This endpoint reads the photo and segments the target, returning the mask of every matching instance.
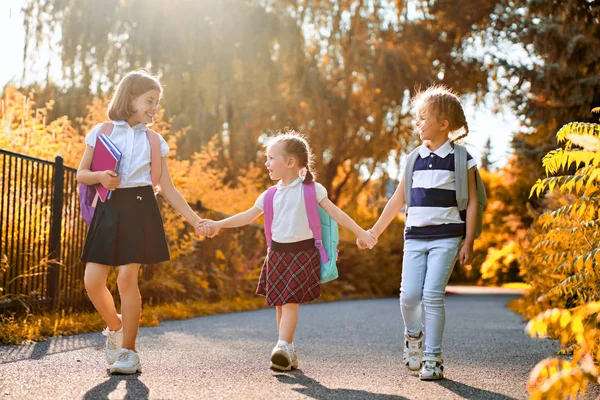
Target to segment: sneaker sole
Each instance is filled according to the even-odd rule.
[[[277,371],[285,372],[293,370],[291,365],[287,367],[283,367],[272,362],[270,364],[270,369]]]
[[[419,379],[422,380],[440,380],[444,379],[443,375],[438,377],[436,376],[430,376],[432,377],[426,376],[419,376]]]
[[[116,367],[117,368],[111,368],[110,371],[111,374],[120,375],[124,375],[135,374],[139,372],[141,373],[142,371],[141,365],[137,364],[139,365],[137,366],[132,369],[128,369]]]
[[[287,371],[291,370],[292,366],[291,362],[290,361],[285,355],[283,352],[275,352],[271,357],[271,368],[283,371]]]

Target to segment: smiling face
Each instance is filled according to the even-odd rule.
[[[449,132],[448,129],[448,121],[444,119],[439,120],[437,115],[426,105],[424,105],[417,110],[416,126],[421,140],[436,141],[443,139],[447,140]]]
[[[284,144],[281,142],[276,142],[271,144],[267,147],[266,154],[267,161],[266,159],[265,165],[269,171],[269,175],[272,180],[279,180],[283,178],[289,171],[290,157],[286,155],[283,150]]]
[[[152,89],[135,98],[132,103],[132,107],[135,112],[128,120],[129,126],[134,126],[140,123],[148,125],[153,124],[155,116],[158,111],[158,107],[161,97],[160,91]]]

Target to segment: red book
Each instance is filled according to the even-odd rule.
[[[102,134],[97,137],[92,163],[91,170],[93,172],[110,170],[116,172],[118,172],[119,163],[121,158],[121,153],[109,137],[104,134]],[[110,198],[111,191],[107,189],[100,183],[95,185],[98,194],[101,201],[103,202],[108,198]]]

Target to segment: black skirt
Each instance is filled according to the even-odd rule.
[[[111,198],[104,202],[98,201],[94,215],[88,231],[81,258],[82,262],[92,262],[112,266],[124,265],[133,263],[152,264],[169,260],[170,256],[161,214],[151,186],[118,189],[113,192]]]

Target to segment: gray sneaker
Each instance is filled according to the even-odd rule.
[[[423,334],[422,331],[417,339],[405,333],[404,336],[404,343],[403,360],[408,369],[412,371],[418,371],[421,367],[421,361],[423,353],[422,347],[423,341]]]
[[[107,326],[101,334],[106,337],[105,350],[106,358],[109,365],[112,365],[117,359],[120,349],[121,351],[123,340],[123,327],[116,331],[110,331]],[[120,314],[118,314],[119,319],[122,319]]]
[[[423,357],[423,365],[419,373],[419,378],[422,380],[439,380],[443,379],[443,361],[441,357],[431,356]]]
[[[287,346],[281,344],[277,344],[272,351],[270,368],[276,370],[283,371],[287,371],[291,370],[292,366],[292,359]]]

